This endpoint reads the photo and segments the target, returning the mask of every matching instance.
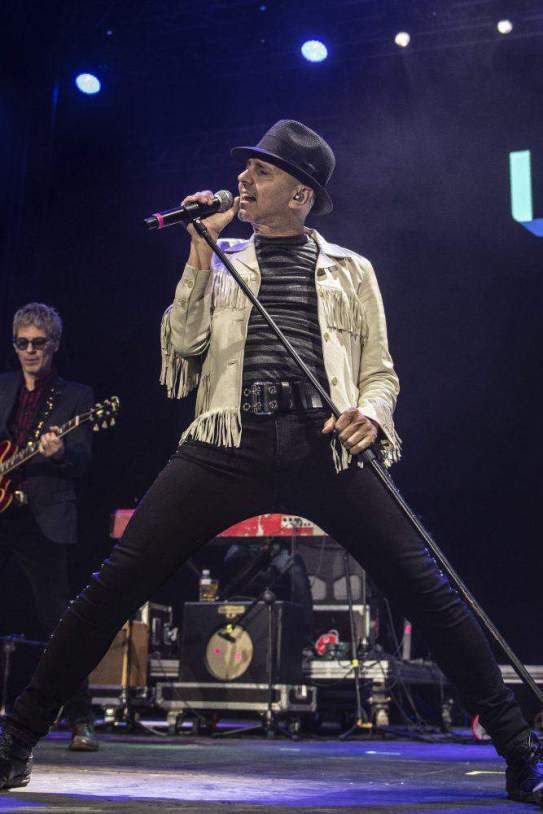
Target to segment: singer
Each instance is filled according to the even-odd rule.
[[[336,422],[245,296],[190,225],[191,245],[187,264],[162,323],[162,379],[170,396],[183,397],[197,386],[196,417],[181,437],[179,447],[144,497],[121,541],[64,615],[30,683],[6,721],[0,748],[0,780],[7,789],[29,781],[32,746],[46,733],[59,708],[103,656],[119,627],[192,553],[225,528],[246,517],[268,512],[292,513],[309,518],[344,545],[423,634],[442,670],[458,687],[467,710],[477,714],[507,763],[507,792],[512,799],[543,804],[542,749],[503,678],[484,634],[469,609],[453,590],[421,540],[369,468],[359,466],[358,454],[372,444],[388,465],[399,459],[400,443],[392,420],[399,385],[389,351],[383,305],[373,267],[364,257],[328,241],[306,223],[308,216],[323,216],[333,208],[327,187],[336,162],[331,148],[322,137],[298,121],[282,120],[273,125],[256,145],[233,148],[232,155],[243,163],[233,207],[206,218],[207,229],[216,238],[235,217],[253,227],[250,241],[222,241],[235,266],[342,411]],[[206,191],[185,197],[182,206],[212,204],[213,194]]]

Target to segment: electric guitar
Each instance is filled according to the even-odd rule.
[[[25,502],[23,493],[14,489],[11,481],[6,476],[36,455],[39,451],[40,437],[19,450],[9,439],[0,442],[0,513],[4,512],[14,502]],[[74,417],[60,427],[57,434],[60,439],[85,422],[90,421],[94,422],[93,430],[97,431],[111,427],[116,423],[115,418],[120,406],[119,398],[114,396],[101,403],[96,403],[89,411]]]

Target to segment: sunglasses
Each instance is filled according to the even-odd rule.
[[[13,339],[14,346],[19,350],[26,350],[30,344],[35,350],[41,350],[50,342],[49,338],[45,337],[37,337],[33,339],[29,339],[21,337]]]

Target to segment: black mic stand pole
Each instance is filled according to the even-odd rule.
[[[362,705],[360,687],[361,672],[360,665],[360,649],[362,650],[362,656],[365,657],[365,641],[362,648],[358,648],[355,623],[350,570],[349,565],[349,553],[345,548],[343,552],[344,574],[346,582],[346,590],[348,607],[351,643],[351,663],[353,671],[356,707],[355,712],[355,719],[353,725],[339,736],[339,740],[345,740],[356,732],[365,730],[366,734],[370,734],[373,728],[373,724],[368,721],[368,717]],[[365,605],[366,599],[364,595],[363,616],[363,624],[365,624],[366,605]]]
[[[7,715],[9,681],[11,664],[11,658],[16,649],[17,645],[34,646],[43,648],[48,644],[45,642],[26,639],[23,634],[9,634],[4,636],[0,636],[1,648],[3,660],[2,675],[2,684],[0,696],[0,717]]]
[[[454,586],[477,617],[482,626],[499,645],[519,677],[529,688],[539,704],[543,707],[543,693],[534,680],[467,587],[439,547],[403,498],[390,476],[373,451],[369,448],[358,454],[364,464],[370,466],[392,498],[421,537],[442,569],[447,575]],[[202,221],[197,218],[191,222],[197,232],[220,259],[253,305],[257,309],[298,366],[313,385],[323,400],[329,407],[336,419],[340,416],[340,411],[272,318],[244,280],[238,273],[229,259],[209,233]]]

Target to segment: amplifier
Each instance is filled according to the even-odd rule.
[[[133,687],[145,687],[147,683],[148,653],[148,626],[139,621],[132,621],[132,628],[130,658],[130,676],[128,676],[128,623],[119,631],[106,654],[89,676],[90,689],[102,687],[112,691],[128,686]]]
[[[177,640],[177,628],[172,625],[172,607],[148,602],[140,608],[137,619],[132,622],[130,660],[130,680],[128,684],[128,622],[119,632],[102,660],[89,676],[89,683],[95,696],[106,694],[108,701],[123,688],[147,688],[150,679],[164,678],[171,675],[171,664],[173,660],[177,666],[178,645]],[[176,669],[173,677],[177,677]]]
[[[245,617],[235,620],[251,607],[249,602],[195,602],[185,604],[184,608],[180,660],[180,681],[185,682],[244,682],[265,683],[268,679],[268,634],[269,606],[261,601],[252,606]],[[301,606],[292,602],[277,601],[271,605],[271,662],[273,683],[302,684],[302,652],[304,644],[304,629],[300,622]]]

